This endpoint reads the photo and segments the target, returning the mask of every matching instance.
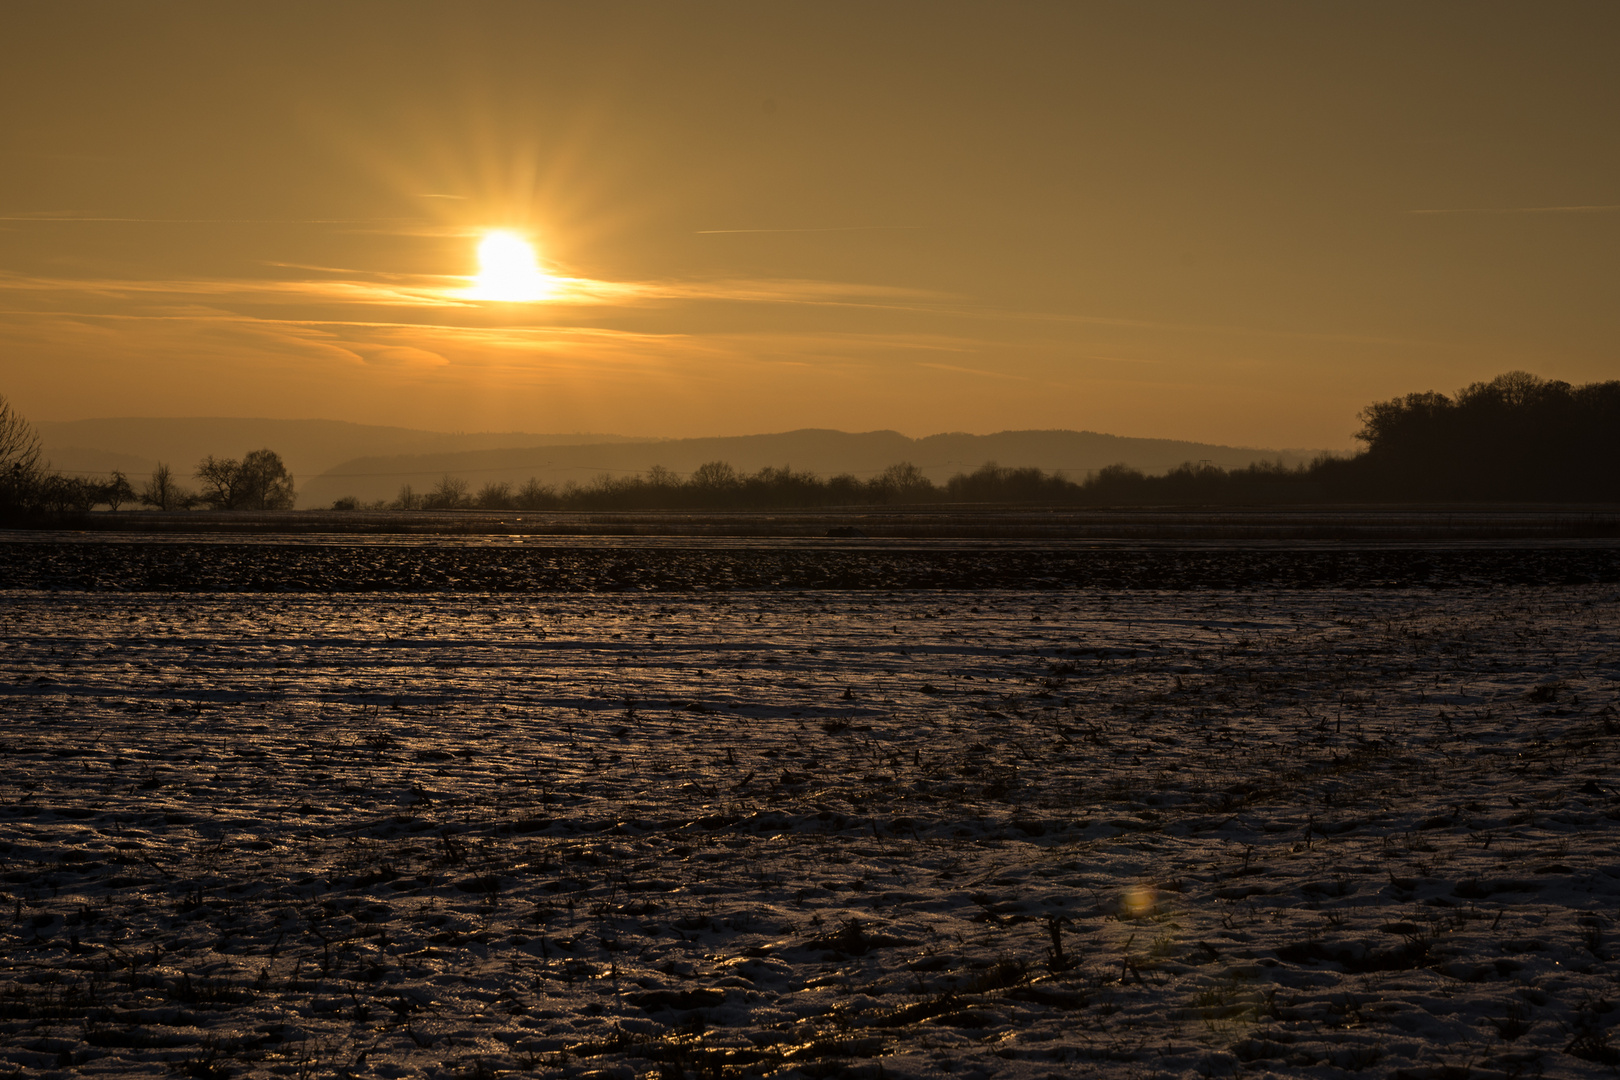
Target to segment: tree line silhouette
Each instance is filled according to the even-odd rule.
[[[1490,381],[1471,384],[1452,398],[1436,393],[1415,393],[1367,406],[1360,415],[1363,426],[1356,436],[1368,449],[1356,458],[1326,464],[1319,472],[1336,496],[1404,500],[1620,501],[1620,380],[1576,385],[1513,371]]]
[[[433,488],[420,493],[407,483],[395,499],[366,502],[349,496],[333,502],[335,511],[425,510],[580,511],[807,509],[838,506],[1034,504],[1041,505],[1122,505],[1168,503],[1300,501],[1321,490],[1307,470],[1263,463],[1231,472],[1209,464],[1185,464],[1162,476],[1149,476],[1126,465],[1109,466],[1080,481],[1034,467],[1006,467],[993,462],[935,485],[914,464],[901,462],[866,480],[846,473],[826,478],[787,467],[766,467],[753,474],[740,473],[726,462],[707,462],[685,479],[657,465],[646,474],[600,476],[587,484],[546,485],[532,478],[521,486],[491,481],[475,491],[464,478],[446,474]]]
[[[102,505],[115,512],[128,503],[159,510],[222,509],[291,510],[295,501],[293,481],[280,456],[267,448],[250,452],[240,459],[205,457],[194,472],[200,491],[186,487],[167,464],[160,462],[138,491],[123,472],[115,470],[105,478],[81,477],[51,471],[44,461],[39,440],[31,426],[0,395],[0,523],[28,523],[87,513]]]
[[[690,510],[800,508],[863,505],[1029,504],[1063,506],[1282,504],[1357,501],[1519,501],[1620,502],[1620,380],[1576,385],[1511,371],[1487,382],[1475,382],[1451,397],[1434,392],[1414,393],[1369,405],[1359,413],[1364,451],[1352,457],[1325,456],[1298,468],[1265,462],[1230,471],[1210,463],[1186,463],[1158,477],[1124,465],[1107,466],[1079,480],[1033,467],[1005,467],[992,462],[936,485],[916,465],[901,462],[866,480],[846,473],[826,478],[783,465],[744,474],[723,461],[708,462],[685,477],[659,465],[634,476],[603,475],[586,484],[488,483],[475,491],[464,478],[448,475],[427,492],[404,486],[396,499],[373,503],[340,498],[333,510]],[[193,508],[283,510],[294,506],[293,481],[277,453],[265,448],[238,459],[205,457],[193,474],[201,489],[188,488],[162,463],[138,491],[121,472],[96,480],[50,472],[31,427],[0,396],[0,521],[16,523],[137,504],[165,511]]]
[[[1513,371],[1489,381],[1473,383],[1452,397],[1428,391],[1371,404],[1360,411],[1362,452],[1354,457],[1324,456],[1298,468],[1265,462],[1231,470],[1206,462],[1185,464],[1155,477],[1125,465],[1112,465],[1077,481],[1058,472],[990,463],[936,485],[911,463],[899,463],[867,481],[848,474],[827,478],[781,466],[743,475],[724,462],[708,462],[685,479],[660,466],[634,476],[603,476],[589,483],[551,487],[531,478],[524,486],[490,482],[475,492],[464,478],[446,476],[430,491],[418,493],[405,486],[397,499],[372,506],[381,509],[602,510],[809,508],[842,505],[934,504],[1152,505],[1305,503],[1331,501],[1620,501],[1620,380],[1577,385]],[[334,508],[361,509],[359,501],[347,498]]]

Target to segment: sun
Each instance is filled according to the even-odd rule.
[[[541,270],[534,247],[519,235],[506,231],[492,231],[484,235],[477,249],[479,271],[468,295],[473,299],[509,302],[531,302],[545,299],[554,289],[555,281]]]

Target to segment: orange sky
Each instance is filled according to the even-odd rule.
[[[8,3],[0,47],[0,391],[33,420],[146,415],[321,417],[452,430],[590,431],[673,436],[753,433],[811,426],[925,433],[1056,427],[1267,446],[1348,447],[1362,404],[1412,390],[1448,390],[1516,367],[1576,382],[1620,377],[1620,77],[1620,5],[1548,3],[714,4],[82,3]],[[491,227],[526,233],[565,288],[537,304],[467,299],[478,240]]]

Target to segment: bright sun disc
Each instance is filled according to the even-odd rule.
[[[473,299],[513,302],[529,302],[543,299],[552,291],[553,281],[540,269],[533,246],[514,233],[497,231],[487,234],[478,246],[479,273],[469,294]]]

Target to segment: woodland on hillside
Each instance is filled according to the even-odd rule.
[[[684,478],[660,467],[632,476],[605,475],[586,485],[487,484],[475,491],[462,477],[447,475],[429,492],[402,489],[396,500],[364,508],[358,500],[341,500],[335,509],[635,510],[780,508],[904,504],[1021,504],[1082,506],[1311,503],[1355,501],[1400,502],[1507,501],[1620,502],[1620,380],[1574,386],[1520,371],[1470,385],[1452,397],[1430,391],[1370,404],[1360,412],[1362,453],[1348,458],[1325,456],[1299,468],[1265,462],[1234,470],[1191,461],[1155,477],[1125,465],[1109,466],[1080,479],[1031,467],[1005,467],[992,462],[936,485],[910,463],[900,463],[867,480],[846,474],[827,478],[781,466],[743,475],[724,462],[709,462]]]
[[[1451,397],[1435,392],[1412,393],[1363,408],[1356,437],[1366,448],[1354,457],[1324,457],[1298,467],[1264,462],[1237,469],[1187,462],[1157,477],[1120,464],[1078,478],[1033,467],[1010,467],[991,462],[937,485],[911,463],[901,462],[866,480],[848,473],[826,477],[785,466],[744,473],[723,461],[711,461],[684,476],[659,466],[635,475],[604,474],[588,484],[488,483],[475,490],[465,478],[448,474],[428,492],[404,486],[395,499],[366,503],[354,498],[337,499],[332,510],[733,510],[873,505],[952,506],[1007,504],[1070,506],[1191,505],[1265,505],[1340,502],[1620,502],[1620,380],[1576,385],[1517,371],[1468,386]],[[27,422],[0,397],[0,522],[25,523],[133,504],[158,509],[291,509],[293,482],[275,451],[259,450],[238,459],[206,457],[194,473],[203,490],[191,491],[163,464],[138,491],[121,473],[102,479],[52,473]]]

